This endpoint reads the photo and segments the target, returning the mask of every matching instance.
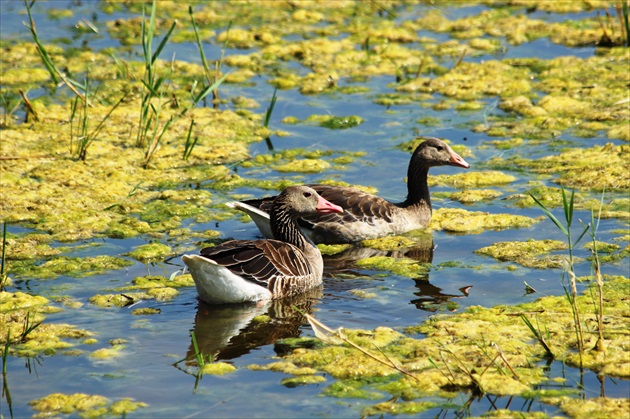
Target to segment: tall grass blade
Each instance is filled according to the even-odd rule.
[[[553,354],[543,335],[540,333],[539,329],[535,328],[529,319],[523,314],[521,314],[521,318],[526,325],[530,330],[534,336],[543,347],[549,356],[553,357]]]
[[[87,98],[77,90],[76,86],[81,86],[76,82],[66,77],[55,65],[50,56],[38,37],[34,20],[31,13],[31,9],[33,2],[29,4],[28,0],[24,0],[24,1],[29,19],[29,25],[25,25],[29,30],[37,47],[37,49],[47,70],[51,76],[55,85],[59,84],[59,80],[63,81],[73,93],[87,103]]]
[[[626,47],[630,47],[630,23],[629,18],[630,10],[630,6],[627,1],[622,1],[622,11],[625,29],[625,43]]]
[[[567,200],[565,188],[561,188],[562,194],[564,212],[567,223],[567,229],[571,229],[573,214],[574,198],[574,194],[575,190],[573,189],[571,192],[571,197]]]
[[[269,106],[266,111],[265,116],[264,123],[264,127],[267,128],[273,111],[276,103],[277,97],[277,86],[274,90],[272,98]]]
[[[192,132],[194,124],[194,119],[192,119],[190,124],[186,139],[184,152],[183,157],[184,160],[188,160],[198,140],[198,135],[191,139],[192,135]]]
[[[151,59],[151,64],[155,63],[155,62],[161,53],[172,33],[178,22],[174,21],[171,27],[161,41]]]
[[[191,333],[191,337],[194,351],[197,361],[199,367],[202,368],[205,366],[205,361],[203,355],[199,350],[198,345],[196,338],[195,332],[193,330]]]
[[[192,6],[189,6],[189,13],[192,25],[194,30],[196,41],[200,54],[201,61],[206,77],[208,84],[212,84],[211,77],[210,69],[204,52],[201,39],[198,31],[198,27],[194,18]]]
[[[3,285],[4,281],[6,266],[6,243],[7,225],[6,220],[3,224],[2,248],[2,261],[0,265],[0,285]],[[0,289],[1,291],[1,286]]]
[[[541,208],[544,213],[558,228],[565,236],[569,236],[569,232],[542,202],[539,201],[533,194],[529,193],[528,193],[539,207]]]

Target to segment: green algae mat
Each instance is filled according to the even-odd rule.
[[[2,417],[127,417],[208,415],[231,417],[293,415],[320,416],[622,417],[630,411],[628,341],[630,245],[630,134],[628,4],[622,1],[279,1],[92,2],[63,9],[59,3],[0,2],[3,16],[0,100],[0,219],[5,227],[0,285],[0,347],[3,363]],[[409,154],[424,134],[444,137],[472,166],[468,171],[433,168],[429,180],[434,208],[431,225],[423,231],[346,246],[320,246],[327,262],[326,286],[295,301],[269,303],[258,307],[214,308],[198,304],[192,278],[181,270],[180,255],[232,238],[251,238],[258,234],[248,217],[225,206],[229,200],[270,195],[289,185],[310,182],[356,187],[402,202]],[[536,205],[532,195],[561,219],[564,191],[574,191],[573,236],[568,241]],[[318,336],[306,315],[335,327],[328,337]],[[592,241],[584,226],[599,227]]]

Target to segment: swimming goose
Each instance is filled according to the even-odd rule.
[[[292,186],[287,188],[275,198],[270,209],[270,226],[274,239],[266,240],[232,240],[216,246],[202,249],[199,255],[185,255],[181,258],[190,271],[195,283],[200,300],[212,304],[250,302],[291,296],[305,291],[322,283],[323,263],[321,253],[311,241],[302,234],[297,224],[297,218],[317,213],[323,214],[344,212],[339,206],[332,204],[318,195],[316,191],[306,186]]]
[[[469,168],[469,164],[440,139],[427,136],[417,147],[412,155],[408,169],[408,194],[406,200],[400,203],[392,203],[384,199],[354,188],[323,185],[310,185],[320,196],[344,209],[342,214],[333,212],[322,214],[313,214],[301,217],[299,223],[302,230],[313,242],[329,244],[340,243],[351,243],[396,234],[400,234],[427,226],[431,220],[432,210],[427,178],[430,167],[447,165],[465,168]],[[227,203],[231,207],[247,212],[265,237],[271,237],[272,232],[269,223],[269,210],[273,197]]]

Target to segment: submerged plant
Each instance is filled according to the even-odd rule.
[[[192,132],[194,124],[194,119],[192,119],[187,134],[184,151],[183,156],[183,160],[188,160],[198,140],[198,136],[194,136],[194,138],[192,138]]]
[[[191,102],[179,112],[171,113],[168,117],[164,116],[165,103],[164,99],[167,95],[165,84],[166,78],[158,75],[158,57],[164,48],[177,23],[173,23],[154,52],[152,47],[155,30],[155,23],[156,1],[153,0],[149,21],[147,25],[143,7],[142,31],[142,44],[145,67],[140,115],[136,143],[137,147],[145,147],[144,168],[148,166],[164,135],[175,122],[193,108],[209,94],[216,91],[218,87],[226,78],[227,74],[220,78],[215,78],[214,83],[205,86],[200,92],[196,92],[196,82],[191,89]],[[203,63],[207,66],[192,14],[192,9],[188,9],[195,29]],[[166,118],[166,122],[162,123],[160,118]],[[157,98],[157,104],[152,103]]]
[[[70,150],[71,154],[75,154],[78,160],[85,161],[87,154],[87,150],[100,133],[105,126],[105,124],[115,109],[119,107],[126,97],[128,92],[123,95],[109,111],[92,131],[89,131],[89,120],[90,122],[88,101],[90,93],[89,69],[83,86],[86,100],[79,103],[78,95],[72,103],[70,122]],[[76,137],[76,148],[72,147]],[[92,95],[95,97],[98,87]]]
[[[603,204],[604,194],[602,193],[597,218],[592,210],[591,214],[591,222],[587,225],[580,221],[587,231],[592,241],[591,251],[593,255],[592,264],[592,269],[596,280],[598,293],[597,298],[597,302],[594,303],[598,327],[598,338],[595,347],[598,351],[603,352],[605,349],[604,345],[603,326],[603,277],[601,273],[601,269],[599,255],[597,249],[597,243],[596,234],[598,230]]]
[[[574,272],[574,262],[573,251],[575,247],[589,230],[589,226],[584,226],[583,230],[576,240],[572,240],[571,227],[573,221],[574,211],[574,198],[575,190],[572,190],[570,197],[568,197],[564,188],[561,188],[563,209],[565,219],[563,223],[541,202],[534,196],[530,194],[532,198],[545,214],[566,237],[568,248],[568,258],[565,262],[562,276],[564,289],[567,300],[570,304],[573,316],[573,323],[580,359],[580,368],[583,364],[583,358],[584,346],[583,331],[579,311],[577,305],[577,295],[576,276]],[[564,281],[567,276],[568,278],[569,288]],[[530,327],[535,334],[533,327]]]

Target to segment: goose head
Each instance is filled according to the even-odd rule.
[[[412,166],[428,167],[441,166],[447,165],[465,168],[469,168],[470,166],[463,158],[453,151],[451,147],[442,140],[434,137],[421,137],[425,140],[421,143],[420,143],[414,152],[411,161]]]

